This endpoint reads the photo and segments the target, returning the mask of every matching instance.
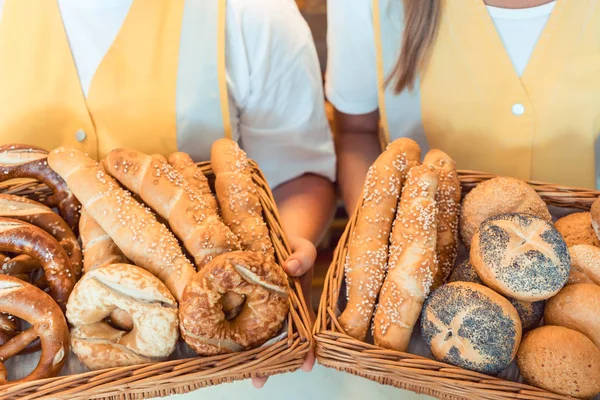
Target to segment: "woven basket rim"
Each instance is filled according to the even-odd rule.
[[[287,320],[288,335],[272,344],[256,349],[235,353],[209,357],[195,357],[124,367],[113,368],[14,384],[10,383],[0,387],[0,399],[28,399],[49,398],[72,399],[138,399],[184,393],[203,387],[239,380],[294,371],[301,366],[313,343],[310,329],[311,323],[307,307],[298,278],[289,278],[289,297],[290,309]],[[281,221],[273,195],[263,174],[255,161],[249,159],[253,180],[257,185],[265,221],[269,229],[279,265],[290,255],[291,248],[281,225]],[[21,195],[43,201],[52,194],[46,186],[32,180],[0,182],[0,192]],[[209,161],[196,164],[210,178],[213,174]],[[69,357],[77,357],[70,351]]]
[[[335,312],[340,296],[340,290],[344,274],[345,251],[355,225],[358,212],[361,206],[361,201],[351,216],[334,252],[334,257],[326,275],[316,321],[313,328],[317,359],[322,365],[351,373],[374,381],[419,393],[428,394],[445,400],[498,399],[563,400],[571,397],[556,394],[525,384],[506,380],[470,371],[448,364],[417,355],[380,348],[372,344],[359,341],[347,335],[337,321]],[[527,181],[548,205],[589,210],[592,204],[600,195],[600,191],[590,189],[565,186],[536,181]],[[458,173],[464,193],[469,191],[479,183],[499,176],[478,171],[460,170]]]

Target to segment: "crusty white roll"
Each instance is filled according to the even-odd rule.
[[[151,211],[136,201],[129,192],[124,190],[108,175],[101,170],[96,162],[76,149],[59,148],[52,151],[48,158],[49,165],[66,181],[69,188],[79,200],[88,213],[110,236],[127,257],[137,265],[148,270],[164,282],[176,299],[180,299],[184,289],[194,273],[194,268],[185,256],[177,240],[166,226],[159,223]]]
[[[436,196],[436,204],[438,209],[437,218],[437,228],[436,251],[438,261],[437,265],[437,269],[434,273],[434,281],[432,287],[433,290],[444,283],[451,271],[456,258],[458,247],[458,231],[461,191],[461,185],[458,177],[455,161],[446,154],[440,150],[434,149],[426,154],[423,163],[434,166],[438,172],[439,180]]]
[[[600,393],[600,349],[595,346],[591,340],[579,332],[561,326],[543,326],[525,334],[517,355],[517,363],[521,373],[530,384],[556,393],[586,399]]]
[[[403,352],[407,350],[414,326],[421,312],[424,301],[434,280],[434,274],[437,270],[436,246],[437,230],[437,207],[435,201],[438,183],[438,172],[432,165],[421,165],[411,169],[403,189],[392,231],[390,251],[388,262],[388,272],[379,296],[379,303],[374,318],[374,341],[375,345]]]
[[[577,245],[569,247],[569,251],[571,259],[571,268],[568,283],[566,284],[589,283],[600,285],[600,248],[588,245]]]
[[[95,269],[86,273],[76,286],[69,299],[66,315],[69,322],[74,327],[71,331],[71,347],[82,363],[92,370],[150,362],[165,358],[171,354],[175,348],[178,337],[178,322],[177,303],[165,285],[157,278],[143,269],[128,264],[115,264]],[[116,309],[124,310],[132,317],[134,327],[130,332],[113,329],[104,319]]]
[[[374,306],[384,279],[387,266],[389,237],[403,183],[409,170],[420,163],[420,149],[416,142],[405,138],[393,141],[369,169],[364,186],[362,205],[356,210],[358,214],[356,224],[348,246],[345,269],[348,302],[345,309],[339,318],[339,323],[347,334],[360,340],[365,340],[372,319]]]
[[[525,301],[535,301],[548,299],[557,293],[567,282],[570,269],[570,257],[565,241],[551,223],[533,215],[512,213],[500,215],[489,218],[481,224],[473,238],[470,254],[470,259],[479,277],[491,288],[508,297]]]
[[[421,318],[422,336],[436,359],[454,365],[471,370],[493,375],[500,373],[511,363],[515,356],[521,340],[522,325],[517,312],[507,299],[490,289],[479,284],[464,282],[454,282],[442,286],[432,293],[425,303]]]
[[[549,211],[544,202],[532,187],[523,181],[514,178],[504,177],[497,177],[479,184],[464,197],[460,218],[460,231],[463,244],[469,249],[472,238],[480,224],[488,218],[497,215],[509,213],[523,213],[537,216],[549,222],[553,221]]]
[[[555,223],[555,227],[563,237],[568,247],[583,244],[600,247],[600,242],[592,226],[591,215],[589,212],[577,212],[558,219]]]
[[[130,190],[141,197],[143,201],[165,219],[176,236],[179,237],[194,260],[197,267],[201,268],[214,257],[221,254],[239,249],[239,242],[235,236],[219,217],[216,209],[206,202],[204,194],[186,182],[181,175],[171,165],[158,159],[131,149],[117,149],[110,152],[105,159],[103,164],[107,172]]]
[[[555,296],[547,301],[547,305],[544,315],[544,323],[547,325],[557,325],[572,329],[582,333],[595,343],[600,349],[600,286],[593,284],[588,284],[584,283],[566,286]]]

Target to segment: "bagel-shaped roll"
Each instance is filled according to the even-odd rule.
[[[250,252],[231,252],[216,257],[194,276],[184,291],[179,311],[181,333],[187,344],[199,355],[213,355],[234,352],[258,347],[277,334],[286,318],[289,308],[287,293],[288,288],[287,277],[282,269],[272,262],[271,258],[260,253]],[[223,311],[223,296],[228,292],[233,292],[246,298],[238,315],[228,321]]]
[[[440,287],[426,300],[422,313],[421,327],[423,337],[435,358],[441,361],[467,369],[493,375],[498,374],[510,364],[516,355],[521,339],[522,329],[521,322],[515,309],[508,300],[488,288],[478,284],[463,282],[455,282]]]
[[[489,218],[481,224],[473,238],[470,254],[471,261],[478,275],[487,286],[508,297],[525,301],[536,301],[548,299],[557,293],[566,284],[570,269],[570,257],[565,241],[551,223],[533,215],[512,213],[500,215]]]
[[[69,299],[66,315],[69,323],[73,325],[71,332],[71,346],[73,351],[84,365],[93,370],[152,362],[165,358],[171,354],[175,348],[178,337],[177,303],[167,287],[156,277],[144,269],[129,264],[113,264],[88,271],[77,284]],[[133,328],[130,332],[113,329],[104,319],[117,309],[121,310],[129,314],[133,322]]]

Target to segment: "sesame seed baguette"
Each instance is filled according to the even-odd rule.
[[[380,293],[378,306],[374,319],[374,341],[375,345],[403,352],[407,350],[413,328],[417,321],[433,281],[433,274],[437,267],[436,253],[437,221],[437,208],[435,200],[438,183],[438,172],[432,165],[421,165],[410,170],[402,194],[392,232],[388,269],[388,273]]]
[[[186,258],[176,239],[167,227],[159,223],[151,211],[133,199],[132,195],[117,184],[108,174],[104,173],[97,163],[80,151],[73,149],[57,148],[49,154],[48,161],[51,168],[61,176],[89,214],[114,241],[124,254],[138,266],[146,269],[163,281],[177,300],[181,298],[183,290],[196,270]]]
[[[215,188],[223,219],[236,236],[240,239],[242,250],[258,252],[268,257],[274,257],[274,250],[268,228],[262,216],[262,210],[257,187],[253,181],[246,154],[235,141],[224,138],[214,142],[211,151],[211,165],[216,177]]]
[[[456,258],[458,247],[458,229],[461,193],[461,186],[456,169],[455,161],[446,154],[440,150],[434,149],[427,153],[422,164],[433,165],[438,172],[439,178],[438,186],[436,196],[436,203],[438,208],[437,223],[437,235],[436,250],[438,262],[438,267],[434,274],[434,279],[432,290],[442,285],[445,281],[452,270]]]
[[[392,142],[369,169],[363,191],[363,203],[358,212],[356,224],[348,246],[345,269],[348,303],[338,321],[347,334],[359,340],[365,340],[371,321],[376,300],[385,276],[387,265],[389,237],[402,185],[409,170],[420,163],[420,149],[416,142],[403,138]]]
[[[216,209],[206,202],[203,194],[184,180],[181,174],[170,165],[162,160],[131,149],[117,149],[110,152],[103,162],[105,170],[131,191],[140,196],[142,200],[168,222],[171,229],[181,241],[194,260],[196,266],[200,269],[217,255],[232,251],[239,250],[239,242],[235,236],[219,217]]]

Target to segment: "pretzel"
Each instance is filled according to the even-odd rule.
[[[32,372],[24,378],[10,383],[21,383],[56,376],[60,373],[69,352],[69,339],[68,328],[62,311],[49,295],[32,285],[13,277],[6,275],[0,275],[0,311],[13,315],[31,324],[31,327],[15,336],[7,342],[0,346],[0,384],[8,384],[6,369],[2,363],[18,354],[30,344],[39,338],[42,350],[38,364]]]
[[[60,216],[55,213],[49,208],[41,204],[29,199],[17,196],[5,194],[0,194],[0,217],[17,219],[34,225],[42,229],[53,236],[65,250],[69,258],[74,271],[76,280],[79,279],[82,273],[82,254],[80,246],[75,235],[71,229]]]
[[[177,303],[165,285],[155,276],[143,269],[128,264],[114,264],[95,269],[85,274],[77,284],[68,302],[66,315],[73,328],[71,332],[71,348],[82,363],[92,370],[151,362],[167,357],[175,348],[178,337]],[[113,329],[104,319],[116,309],[125,311],[132,317],[134,328],[129,332]]]
[[[179,309],[180,329],[185,342],[199,355],[213,355],[234,352],[258,347],[274,336],[280,329],[287,315],[289,308],[287,296],[287,277],[281,268],[272,262],[271,258],[257,252],[231,252],[216,257],[193,277],[184,292]],[[222,309],[221,301],[224,294],[231,291],[246,297],[239,315],[228,321]]]
[[[57,207],[61,216],[62,216],[73,232],[77,232],[79,216],[80,203],[69,189],[63,179],[50,168],[47,162],[48,152],[40,148],[32,146],[17,144],[0,146],[0,182],[12,179],[21,178],[29,178],[34,179],[45,184],[52,190],[53,194],[47,201],[48,205]]]
[[[36,226],[17,220],[0,217],[0,251],[6,251],[21,254],[25,254],[35,259],[42,265],[52,298],[64,309],[69,296],[75,284],[75,275],[66,252],[52,236]]]

